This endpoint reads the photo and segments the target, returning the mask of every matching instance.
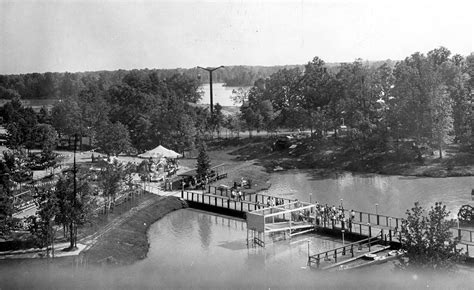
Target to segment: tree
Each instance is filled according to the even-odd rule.
[[[104,168],[100,171],[100,186],[102,189],[102,193],[105,200],[104,207],[105,205],[105,212],[107,212],[107,209],[111,207],[112,204],[115,204],[115,199],[117,194],[120,190],[123,181],[127,175],[131,174],[132,170],[132,166],[130,163],[126,165],[119,162],[115,159],[112,164],[106,163]]]
[[[37,118],[35,112],[30,108],[24,108],[19,99],[14,99],[6,104],[3,109],[3,117],[7,124],[7,147],[16,150],[24,146],[28,149],[31,149],[35,144],[35,138],[34,129],[37,124]]]
[[[241,118],[238,113],[235,115],[231,115],[227,116],[225,123],[225,126],[228,128],[232,135],[235,133],[239,138],[239,134],[241,130]]]
[[[454,221],[445,219],[449,216],[450,212],[446,210],[446,206],[439,202],[432,206],[427,216],[423,214],[425,211],[417,202],[412,209],[406,212],[407,217],[403,222],[401,227],[402,241],[402,247],[407,251],[406,255],[406,259],[402,260],[401,266],[405,268],[416,268],[438,270],[453,269],[456,263],[460,258],[460,250],[456,248],[459,241],[457,237],[454,239],[450,228],[454,226]]]
[[[224,122],[224,116],[222,112],[222,106],[218,103],[217,102],[215,106],[214,104],[214,109],[213,113],[210,117],[210,119],[209,123],[211,127],[211,131],[213,132],[216,131],[219,139],[220,135],[220,130]]]
[[[442,89],[444,88],[440,88],[436,91],[434,91],[430,101],[431,112],[432,130],[432,139],[434,143],[438,146],[439,152],[439,158],[443,157],[442,153],[443,147],[447,143],[452,141],[452,138],[450,134],[453,129],[452,106],[452,102],[447,93]]]
[[[28,228],[34,238],[36,245],[40,248],[46,247],[46,256],[49,257],[49,250],[51,245],[52,252],[52,256],[54,259],[54,241],[55,237],[54,220],[59,211],[58,200],[54,191],[49,189],[47,190],[37,190],[35,202],[37,207],[36,216],[30,216],[27,220]]]
[[[101,126],[98,130],[96,138],[97,146],[105,153],[109,155],[117,155],[123,152],[126,152],[131,149],[131,143],[128,129],[120,122],[113,123],[107,122]]]
[[[51,116],[52,121],[52,125],[56,130],[59,134],[60,140],[63,136],[67,136],[69,144],[70,145],[72,137],[76,134],[82,137],[83,128],[81,112],[80,108],[77,101],[73,98],[64,98],[66,99],[61,99],[53,106]]]
[[[89,145],[92,145],[92,140],[99,127],[101,123],[107,121],[110,108],[105,99],[104,92],[97,89],[94,85],[90,85],[87,89],[80,92],[78,98],[78,103],[81,113],[80,115],[82,119],[81,122],[89,138]]]
[[[210,170],[211,162],[206,150],[206,146],[204,142],[200,143],[199,152],[197,159],[197,174],[200,178],[201,177],[208,174]]]
[[[7,165],[5,161],[0,160],[0,237],[7,237],[11,232],[13,225],[13,219],[12,217],[14,212],[13,199],[12,193],[10,190],[10,170]]]
[[[56,147],[58,140],[58,136],[56,130],[51,125],[47,124],[38,124],[35,128],[35,143],[40,144],[41,148],[43,152],[52,152],[52,150]]]
[[[55,187],[55,194],[58,199],[58,208],[59,208],[56,219],[56,222],[63,225],[68,231],[69,235],[70,249],[74,249],[76,247],[77,239],[77,227],[87,222],[90,218],[92,207],[92,201],[91,194],[92,190],[88,182],[84,179],[79,177],[74,182],[74,173],[68,172],[67,174],[60,177]]]

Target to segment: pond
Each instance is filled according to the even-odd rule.
[[[169,214],[151,226],[148,233],[150,248],[146,259],[130,267],[131,271],[155,280],[160,287],[187,288],[191,286],[201,288],[215,288],[217,284],[224,288],[249,288],[250,286],[259,288],[309,286],[323,278],[328,279],[336,274],[323,274],[306,266],[308,251],[314,253],[330,249],[341,245],[339,241],[326,237],[319,237],[313,234],[298,236],[286,240],[275,238],[275,242],[270,242],[268,236],[266,247],[247,247],[246,240],[246,225],[244,220],[230,218],[196,210],[187,209],[177,211]],[[387,264],[375,270],[381,273],[390,273],[393,265]],[[368,270],[362,273],[368,274]]]
[[[471,191],[474,187],[474,177],[426,178],[395,176],[389,176],[374,174],[356,174],[348,172],[339,174],[332,177],[323,178],[313,175],[311,171],[297,170],[284,171],[272,174],[270,181],[272,185],[266,193],[309,201],[311,192],[311,199],[323,204],[338,205],[342,202],[345,208],[369,212],[401,217],[405,216],[405,211],[413,206],[417,200],[423,207],[430,207],[436,202],[443,202],[451,212],[451,216],[455,218],[460,207],[465,204],[473,204],[471,197]]]

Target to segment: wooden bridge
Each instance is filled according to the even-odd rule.
[[[337,221],[322,217],[317,217],[314,209],[315,205],[293,199],[262,194],[261,193],[245,194],[241,197],[231,198],[230,189],[208,186],[204,191],[181,191],[181,197],[189,202],[191,206],[247,219],[247,226],[249,227],[248,217],[263,216],[264,224],[260,221],[258,225],[254,222],[250,226],[250,230],[256,231],[247,240],[253,243],[258,240],[257,244],[264,245],[264,233],[281,232],[288,233],[289,237],[300,232],[307,232],[312,231],[325,232],[341,236],[343,231],[348,235],[358,235],[361,239],[376,237],[382,231],[380,239],[385,242],[399,244],[402,238],[401,233],[402,218],[354,210],[353,218]],[[458,237],[460,241],[458,247],[463,249],[466,254],[471,257],[473,244],[473,230],[460,228],[451,228],[454,237]],[[352,212],[344,209],[344,216],[351,217]],[[301,206],[295,208],[296,202]]]

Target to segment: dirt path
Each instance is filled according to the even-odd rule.
[[[115,218],[106,225],[94,233],[79,240],[78,243],[85,244],[87,247],[83,250],[87,250],[96,244],[99,239],[106,234],[111,231],[117,228],[127,220],[132,217],[135,213],[148,206],[164,198],[165,197],[158,197],[156,198],[152,198],[145,201],[132,208],[128,211],[121,215]]]
[[[86,265],[99,264],[108,264],[121,265],[130,264],[145,257],[148,251],[149,246],[149,242],[147,238],[147,231],[152,224],[168,213],[181,208],[186,207],[186,203],[173,196],[154,196],[113,220],[104,227],[95,233],[80,240],[84,243],[88,243],[85,251],[81,254],[80,261]]]

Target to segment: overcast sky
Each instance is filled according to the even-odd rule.
[[[279,1],[201,1],[195,0],[177,1],[11,1],[0,0],[0,74],[54,71],[82,71],[145,68],[166,68],[226,65],[264,65],[303,64],[318,56],[327,62],[349,62],[359,58],[371,60],[402,59],[417,51],[424,53],[439,46],[445,46],[454,53],[466,55],[474,50],[474,1],[406,1],[361,0]]]

